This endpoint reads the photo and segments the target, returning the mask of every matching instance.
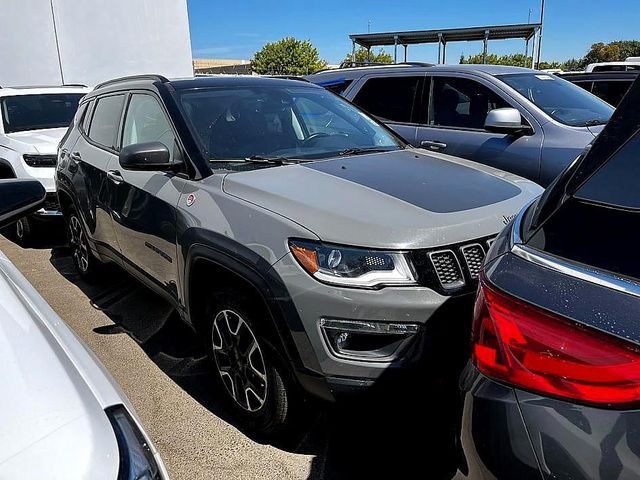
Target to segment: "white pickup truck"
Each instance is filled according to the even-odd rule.
[[[37,227],[46,221],[60,218],[54,180],[55,167],[57,159],[57,147],[74,115],[80,100],[90,89],[84,86],[69,85],[58,87],[22,87],[0,88],[0,113],[2,120],[0,124],[0,178],[34,178],[40,181],[46,189],[47,195],[45,205],[33,215],[23,218],[16,223],[15,232],[18,242],[27,243]]]

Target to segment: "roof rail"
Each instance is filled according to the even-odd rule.
[[[376,66],[387,67],[392,67],[400,65],[409,66],[414,66],[431,67],[435,65],[431,63],[421,62],[403,62],[393,63],[371,62],[357,62],[345,61],[340,64],[339,69],[350,68],[356,68]]]
[[[414,66],[431,67],[436,65],[431,63],[425,62],[408,61],[406,62],[399,62],[398,65],[409,65]]]
[[[272,78],[281,79],[294,80],[306,82],[308,83],[310,81],[305,78],[301,76],[289,75],[268,75],[265,77]]]
[[[161,75],[155,74],[142,74],[140,75],[134,75],[121,77],[109,80],[101,83],[95,86],[95,89],[98,89],[108,85],[114,84],[127,81],[139,80],[143,80],[145,79],[158,81],[162,83],[166,83],[170,81],[165,77]]]

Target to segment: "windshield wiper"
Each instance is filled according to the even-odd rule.
[[[349,148],[338,152],[338,156],[360,155],[364,154],[381,152],[385,152],[393,150],[389,148],[373,147],[368,147],[366,148]]]
[[[246,157],[243,161],[254,163],[260,163],[271,164],[286,165],[302,163],[308,161],[306,160],[284,157],[270,157],[258,155],[251,155],[253,156]]]
[[[608,122],[600,119],[594,119],[587,121],[580,125],[585,127],[589,126],[592,126],[603,125],[607,123]]]

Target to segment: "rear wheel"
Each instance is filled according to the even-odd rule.
[[[89,245],[86,233],[81,220],[75,209],[68,210],[67,222],[69,246],[70,246],[73,260],[75,266],[80,275],[85,278],[91,278],[94,274],[100,262],[94,257]]]
[[[216,377],[227,400],[238,417],[248,429],[266,435],[272,435],[282,431],[288,426],[295,404],[300,400],[295,386],[289,378],[289,373],[280,357],[268,340],[263,336],[264,322],[270,321],[264,310],[255,305],[255,301],[243,296],[241,292],[225,292],[212,301],[208,309],[208,316],[210,324],[208,341]]]
[[[27,246],[33,238],[33,226],[31,222],[28,217],[24,217],[16,222],[15,227],[15,236],[17,243],[23,246]]]

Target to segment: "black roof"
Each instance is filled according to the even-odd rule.
[[[307,85],[314,88],[315,86],[302,77],[293,77],[287,76],[277,77],[242,75],[222,75],[202,76],[186,78],[169,79],[160,75],[152,74],[146,74],[144,75],[137,75],[113,79],[99,84],[95,87],[94,92],[98,91],[122,89],[124,87],[131,88],[142,85],[162,84],[170,86],[177,90],[223,86],[252,86],[256,85],[269,86],[278,86]]]
[[[201,77],[171,80],[169,82],[176,90],[187,89],[226,86],[280,86],[285,87],[306,85],[307,86],[313,85],[304,79],[292,77],[274,77],[262,76],[240,75],[219,75],[215,76]]]

